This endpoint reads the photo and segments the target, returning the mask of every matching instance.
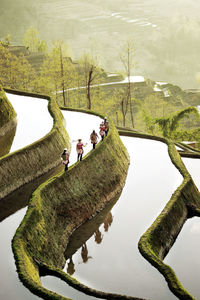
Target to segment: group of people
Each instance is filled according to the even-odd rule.
[[[109,129],[109,123],[107,120],[107,116],[106,118],[105,116],[104,121],[101,122],[99,129],[99,133],[102,141],[104,140],[104,136],[107,136]],[[78,139],[76,146],[77,156],[77,161],[81,161],[83,156],[83,151],[84,153],[83,147],[87,145],[88,144],[83,144],[82,139]],[[69,162],[69,153],[68,153],[66,148],[65,148],[61,156],[62,160],[62,162],[65,166],[65,171],[69,170],[68,169]],[[93,146],[93,149],[95,149],[95,147],[98,141],[99,136],[98,135],[95,131],[94,129],[90,135],[90,140]]]
[[[99,129],[99,133],[101,137],[101,139],[103,142],[104,136],[107,136],[109,129],[109,124],[106,117],[105,116],[104,121],[101,122]],[[93,148],[94,150],[97,143],[97,141],[99,137],[97,133],[93,130],[90,136],[91,143],[93,144]]]

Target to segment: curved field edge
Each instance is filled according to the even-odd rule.
[[[174,143],[180,148],[182,149],[177,151],[180,153],[181,157],[194,158],[200,158],[200,150],[196,149],[196,148],[185,144],[181,142]]]
[[[183,177],[183,180],[181,184],[176,190],[163,210],[153,223],[142,236],[139,241],[138,246],[141,253],[150,263],[160,271],[165,278],[171,291],[180,299],[189,300],[195,299],[181,284],[172,268],[165,264],[163,260],[174,243],[186,220],[194,216],[200,216],[200,194],[184,164],[180,156],[183,153],[177,151],[173,142],[160,137],[156,137],[151,135],[128,131],[120,129],[119,131],[120,135],[123,135],[157,140],[167,144],[170,158],[172,162],[179,171]],[[194,154],[188,152],[188,157],[193,157]]]
[[[15,111],[10,102],[7,98],[3,89],[0,86],[0,129],[11,120],[16,118],[16,114]]]
[[[0,157],[5,155],[9,152],[15,135],[17,122],[16,115],[15,111],[11,104],[7,98],[5,93],[1,87],[0,88]]]
[[[55,100],[51,99],[50,97],[36,94],[4,89],[8,92],[14,94],[30,97],[35,97],[43,99],[48,101],[48,109],[53,119],[53,126],[50,132],[45,135],[44,137],[29,145],[21,149],[4,156],[0,160],[0,176],[1,180],[0,199],[5,197],[9,194],[22,186],[27,183],[35,179],[57,166],[61,163],[60,154],[65,146],[70,149],[70,143],[69,138],[64,126],[65,120]]]
[[[45,299],[69,299],[43,287],[39,275],[52,274],[62,279],[75,288],[87,294],[106,299],[140,299],[138,298],[115,294],[101,292],[83,285],[74,278],[62,271],[65,263],[64,253],[69,239],[73,231],[90,218],[94,216],[106,206],[122,189],[126,179],[129,163],[129,155],[119,136],[115,127],[111,121],[108,135],[103,142],[98,143],[95,150],[90,151],[81,162],[77,162],[70,168],[68,172],[62,172],[48,180],[36,189],[32,196],[27,212],[12,241],[12,246],[16,263],[18,275],[23,284],[27,287],[35,294]]]

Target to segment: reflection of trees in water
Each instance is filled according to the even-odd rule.
[[[70,257],[67,268],[67,273],[71,275],[73,275],[75,271],[75,267],[74,263],[72,259],[72,257]]]
[[[109,212],[104,220],[104,228],[105,232],[107,232],[113,221],[113,217],[111,212]]]

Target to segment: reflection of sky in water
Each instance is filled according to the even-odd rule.
[[[166,263],[172,267],[176,273],[178,278],[183,286],[194,296],[198,299],[200,299],[199,279],[198,281],[197,278],[200,278],[200,263],[198,259],[199,255],[200,243],[200,218],[196,217],[192,217],[194,218],[187,220],[178,236],[176,241],[165,259],[165,263]],[[182,158],[186,167],[191,175],[194,182],[200,191],[200,160],[198,159]]]
[[[47,108],[48,102],[47,100],[37,98],[22,96],[11,94],[6,93],[8,98],[15,110],[17,114],[17,120],[18,120],[16,133],[10,152],[17,150],[26,146],[36,141],[46,135],[52,128],[53,124],[53,120]]]
[[[122,139],[130,154],[131,162],[126,183],[121,196],[117,203],[112,210],[113,222],[106,233],[103,224],[99,227],[99,231],[86,242],[89,259],[85,265],[82,260],[80,248],[72,258],[75,266],[75,272],[73,276],[82,282],[90,286],[101,290],[125,294],[140,297],[145,297],[149,299],[176,299],[168,289],[164,279],[155,268],[152,267],[140,254],[137,248],[137,244],[140,237],[144,232],[152,223],[168,201],[176,188],[182,181],[182,177],[177,170],[172,164],[167,153],[167,146],[158,142],[133,138],[129,138],[123,137]],[[95,242],[95,236],[103,239],[100,243]],[[66,270],[68,266],[68,260],[65,269]]]
[[[74,289],[61,280],[57,278],[50,276],[44,276],[46,277],[41,277],[41,279],[43,286],[48,289],[55,292],[61,294],[59,295],[64,295],[64,296],[74,300],[96,300],[100,298],[89,296],[87,295]]]
[[[186,290],[188,290],[196,299],[200,299],[200,291],[199,287],[200,269],[199,253],[200,245],[200,218],[194,216],[194,218],[187,220],[178,236],[176,241],[165,259],[165,263],[172,267],[177,275],[179,280]]]
[[[1,271],[0,282],[1,289],[0,290],[0,300],[19,300],[23,299],[28,300],[40,299],[32,294],[27,288],[25,288],[19,280],[16,272],[16,268],[11,247],[11,241],[14,235],[15,231],[19,225],[25,214],[26,208],[24,208],[17,212],[0,223],[0,237],[1,243],[0,241],[1,246],[0,259]]]
[[[192,177],[193,180],[199,190],[200,190],[200,159],[183,158],[182,159],[187,169]]]

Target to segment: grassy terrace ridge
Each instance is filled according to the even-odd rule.
[[[6,92],[29,97],[35,97],[39,98],[44,99],[48,102],[48,109],[53,119],[53,126],[50,132],[40,139],[26,147],[4,156],[0,160],[0,174],[1,180],[0,199],[3,198],[9,194],[22,186],[27,183],[32,181],[60,164],[60,154],[66,146],[70,150],[70,145],[69,138],[64,125],[65,121],[63,116],[55,100],[54,100],[47,96],[19,91],[13,90],[5,89]]]
[[[176,144],[175,142],[176,146],[177,146],[183,150],[178,150],[179,154],[180,152],[181,157],[198,158],[200,158],[200,150],[197,149],[189,145],[187,145],[181,142],[177,142]]]
[[[13,140],[13,139],[15,135],[17,122],[16,118],[16,114],[11,104],[7,98],[4,91],[3,90],[0,85],[0,158],[8,153],[9,153]]]
[[[179,299],[190,300],[196,300],[181,284],[172,268],[165,264],[163,260],[172,246],[187,219],[196,216],[200,216],[200,194],[190,175],[181,159],[180,155],[185,156],[185,153],[177,151],[173,142],[163,138],[137,132],[129,130],[124,130],[121,128],[118,134],[123,135],[158,140],[168,145],[168,152],[172,162],[179,171],[183,177],[183,181],[173,194],[171,198],[163,210],[153,223],[142,236],[139,241],[138,246],[141,253],[150,263],[162,273],[166,280],[170,289]],[[194,158],[194,148],[190,153],[188,147],[188,157]],[[196,157],[198,157],[198,152],[196,152]]]
[[[40,279],[40,274],[52,274],[62,279],[75,288],[84,292],[84,293],[106,299],[140,299],[133,297],[102,292],[90,288],[82,284],[72,277],[62,271],[65,261],[64,253],[70,236],[75,229],[102,210],[115,196],[121,192],[126,179],[129,163],[129,155],[119,136],[114,124],[110,121],[110,129],[108,135],[103,142],[98,143],[95,150],[91,150],[83,159],[81,162],[77,162],[69,168],[69,172],[62,172],[51,178],[38,187],[32,195],[27,212],[12,241],[12,245],[19,277],[25,286],[29,288],[33,293],[45,299],[69,299],[50,291],[42,286]]]
[[[16,114],[14,109],[9,101],[6,96],[4,90],[3,90],[0,85],[0,131],[2,127],[3,126],[9,122],[10,121],[16,118]]]

